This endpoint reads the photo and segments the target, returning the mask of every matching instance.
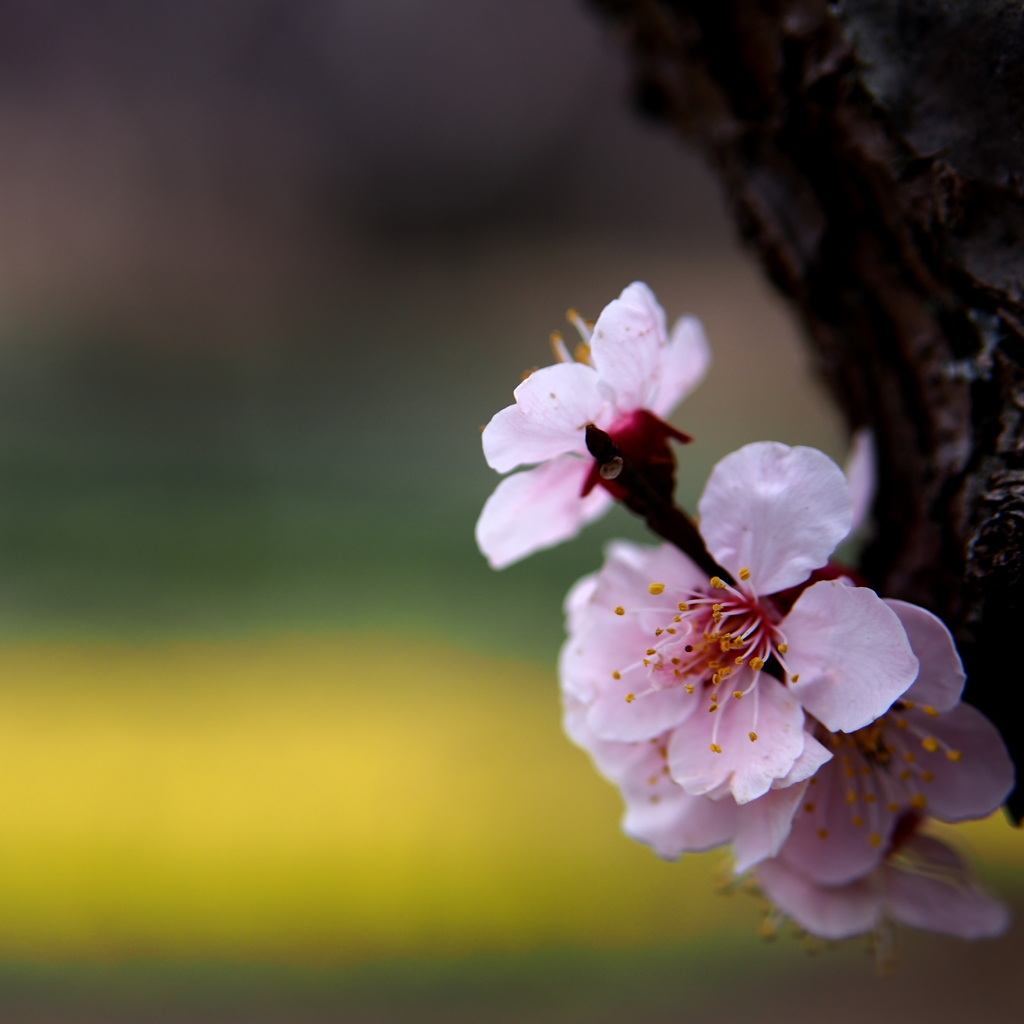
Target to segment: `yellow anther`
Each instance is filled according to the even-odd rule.
[[[621,616],[625,615],[625,609],[621,606],[617,606],[615,609],[615,614]]]
[[[940,713],[932,706],[924,706],[923,709],[928,716],[932,717],[938,717]]]
[[[659,781],[660,775],[653,775],[647,780],[649,785],[655,785]]]
[[[745,656],[741,655],[736,657],[735,662],[736,665],[741,666],[744,664],[744,657]]]
[[[911,700],[901,700],[898,704],[903,708],[909,710],[913,709],[915,706],[915,702]]]
[[[712,703],[710,707],[709,705],[708,712],[712,713],[718,710],[718,706],[716,703]]]
[[[739,570],[739,576],[741,580],[746,581],[750,579],[751,574],[749,568],[744,567]]]
[[[869,792],[864,795],[864,798],[867,803],[874,803],[877,799],[874,793]]]
[[[892,802],[887,805],[887,809],[890,813],[894,813],[898,812],[899,808],[899,804],[895,802]]]
[[[939,747],[938,740],[934,737],[929,736],[922,739],[922,747],[928,752],[933,753],[937,751]]]
[[[591,346],[581,341],[577,346],[574,352],[574,358],[576,362],[591,365]]]
[[[906,762],[913,763],[917,760],[916,755],[913,751],[906,751],[904,755]]]
[[[677,623],[681,623],[682,621],[682,617],[681,615],[678,615],[674,616],[673,621]]]
[[[716,743],[712,743],[710,746],[710,750],[715,753],[722,753],[722,749],[720,745]]]
[[[869,838],[871,845],[876,848],[880,847],[882,843],[882,839],[881,835],[877,832],[872,832]]]
[[[846,801],[849,805],[853,805],[857,800],[857,795],[856,791],[851,790],[846,793]]]
[[[635,694],[631,693],[626,695],[625,699],[627,703],[631,703],[635,701]]]
[[[649,656],[655,655],[657,653],[656,649],[652,648],[650,648],[646,650],[646,654]]]
[[[900,729],[904,729],[908,728],[908,723],[906,719],[902,718],[898,718],[896,721],[897,727]]]
[[[765,663],[764,659],[759,657],[755,657],[750,660],[750,667],[756,672],[762,670]]]
[[[829,834],[827,829],[822,828],[817,831],[817,835],[820,840],[826,840]]]
[[[815,806],[816,806],[814,802],[809,802],[804,805],[805,812],[809,813],[813,813],[815,810]]]
[[[918,810],[924,810],[927,804],[926,798],[923,794],[917,793],[912,797],[910,802],[913,807]]]
[[[863,827],[864,823],[864,819],[860,815],[852,817],[852,824],[856,827]]]
[[[795,684],[799,682],[800,676],[798,673],[797,674],[793,674],[791,677],[791,682]]]
[[[694,694],[694,686],[691,684],[684,684],[686,690],[688,694]]]
[[[933,781],[935,777],[933,773],[929,771],[922,772],[922,780],[925,782],[929,782]]]
[[[677,606],[680,612],[685,612],[689,611],[689,605],[685,602],[679,602]]]
[[[751,731],[748,734],[751,741],[753,742],[757,741],[758,737],[756,732]]]
[[[733,695],[735,699],[740,700],[738,699],[742,699],[743,695],[744,695],[742,691],[734,691]]]
[[[614,670],[612,674],[613,679],[618,680],[622,679],[621,678],[621,674],[618,670]]]
[[[666,587],[665,583],[655,582],[649,585],[648,590],[651,595],[660,595],[665,591]]]
[[[675,635],[678,631],[676,629],[672,627],[668,627],[666,630],[667,633],[671,635]]]
[[[715,576],[710,578],[710,583],[714,588],[719,589],[726,589],[727,585],[719,576]]]
[[[903,769],[900,773],[901,780],[905,781],[909,781],[912,777],[912,772],[908,769]]]
[[[655,630],[655,637],[659,637],[663,634],[664,630],[660,627]]]
[[[643,659],[643,663],[644,667],[650,667],[651,663],[647,658]]]
[[[724,608],[724,604],[718,603],[714,603],[712,607],[714,612],[721,612]]]
[[[784,655],[788,652],[788,644],[784,643],[778,645],[778,652]]]
[[[849,778],[855,778],[857,774],[856,769],[850,767],[845,769],[845,776]]]
[[[677,657],[673,657],[671,660],[671,664],[678,666],[680,663],[681,665],[681,659]]]
[[[962,758],[962,752],[958,750],[950,750],[945,753],[948,759],[954,762],[959,762]]]

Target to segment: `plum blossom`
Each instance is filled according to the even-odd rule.
[[[780,853],[780,860],[814,884],[830,886],[846,885],[880,867],[903,821],[926,814],[948,823],[986,817],[1003,803],[1014,784],[1014,767],[999,732],[985,716],[960,700],[965,678],[952,636],[938,618],[921,608],[901,601],[886,601],[900,618],[921,666],[916,680],[885,714],[866,727],[848,734],[827,734],[818,727],[815,734],[835,755],[811,780],[806,799],[796,814],[791,833]]]
[[[652,549],[621,542],[611,546],[604,568],[569,616],[569,636],[560,659],[563,693],[584,705],[583,720],[596,740],[630,744],[664,737],[669,777],[689,795],[720,799],[728,795],[740,806],[806,780],[833,755],[810,731],[806,711],[829,732],[853,732],[871,724],[911,685],[919,668],[899,616],[871,590],[823,577],[830,553],[850,529],[853,507],[845,476],[827,456],[813,449],[764,442],[746,446],[717,463],[700,502],[701,532],[712,557],[733,578],[709,577],[685,555],[670,545]]]
[[[573,360],[559,337],[554,339],[558,363],[532,372],[515,390],[515,403],[498,412],[483,431],[483,450],[489,466],[503,474],[525,464],[533,467],[504,478],[486,503],[476,526],[476,541],[493,568],[501,568],[576,535],[582,527],[609,510],[612,494],[600,484],[596,464],[586,448],[585,427],[591,423],[608,433],[622,451],[643,462],[673,467],[667,439],[690,440],[662,419],[702,380],[711,355],[700,321],[688,316],[679,320],[668,337],[664,312],[646,284],[634,282],[606,307],[591,329],[575,312],[570,315],[584,339]]]
[[[766,860],[755,869],[761,890],[776,907],[809,933],[824,939],[838,940],[874,931],[887,921],[967,939],[995,937],[1003,933],[1009,925],[1009,910],[990,895],[973,877],[967,864],[954,850],[937,839],[916,833],[913,819],[908,824],[909,836],[892,848],[883,861],[868,874],[834,887],[818,884],[782,859]]]

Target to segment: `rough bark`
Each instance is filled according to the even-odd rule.
[[[880,470],[875,536],[861,568],[879,592],[931,607],[955,630],[969,673],[967,697],[999,725],[1018,764],[1024,763],[1024,732],[1017,711],[1022,659],[1015,639],[1024,634],[1024,28],[1024,6],[1009,0],[591,0],[616,23],[632,49],[641,104],[703,147],[723,179],[743,236],[756,250],[773,282],[799,311],[816,355],[817,366],[852,426],[870,425],[876,436]],[[1024,789],[1010,800],[1018,818],[1024,809]]]

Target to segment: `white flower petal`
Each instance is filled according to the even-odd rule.
[[[929,836],[918,835],[909,840],[899,857],[884,868],[888,910],[892,917],[909,926],[967,939],[995,937],[1004,933],[1010,924],[1009,910],[982,888],[958,854],[945,844]],[[906,862],[906,869],[901,869],[901,862]]]
[[[534,552],[557,544],[576,535],[583,526],[603,514],[612,504],[611,496],[602,488],[596,488],[584,499],[579,495],[590,468],[588,461],[567,454],[526,471],[514,474],[501,481],[484,506],[476,526],[476,539],[479,547],[494,569],[503,568]]]
[[[679,319],[673,329],[669,343],[663,355],[657,392],[650,405],[650,410],[660,417],[667,417],[681,400],[687,396],[702,380],[710,363],[711,354],[710,347],[701,323],[696,317],[688,316]]]
[[[915,679],[919,667],[899,618],[871,589],[850,587],[838,581],[821,581],[803,592],[781,625],[790,648],[785,656],[788,669],[800,679],[789,687],[805,708],[830,730],[848,732],[861,728],[881,716]]]
[[[833,549],[849,532],[853,509],[845,476],[833,461],[816,449],[765,442],[748,445],[722,459],[713,470],[699,505],[702,533],[712,557],[737,577],[741,568],[749,568],[751,586],[761,595],[773,594],[804,581],[812,570],[826,564]]]
[[[700,707],[674,730],[669,749],[669,761],[672,777],[689,792],[698,795],[711,794],[727,780],[736,803],[744,804],[765,794],[775,780],[786,776],[802,753],[805,740],[804,717],[799,705],[779,682],[763,674],[757,685],[756,701],[753,693],[738,701],[728,692],[722,694],[722,704],[717,712],[707,713],[707,700],[699,699]],[[743,690],[749,679],[746,671],[729,679],[729,689]],[[721,749],[719,753],[711,749],[712,741]],[[752,731],[758,737],[753,742],[749,736]],[[719,718],[717,733],[712,732]]]
[[[766,896],[806,931],[821,938],[837,940],[868,932],[880,923],[883,913],[883,895],[873,879],[861,879],[851,884],[834,888],[819,887],[780,860],[762,862],[757,869],[757,878]]]
[[[569,452],[586,456],[585,427],[590,422],[607,425],[611,409],[598,390],[598,378],[593,368],[583,363],[559,363],[535,371],[515,389],[516,404],[499,411],[484,429],[482,439],[485,457],[492,468],[503,473],[525,464],[536,464]]]
[[[845,470],[853,506],[853,518],[850,528],[851,535],[863,526],[870,514],[876,493],[877,477],[876,457],[873,431],[865,427],[857,430],[854,434]]]
[[[772,789],[759,798],[743,805],[738,812],[733,843],[735,873],[740,874],[767,858],[776,856],[790,833],[794,814],[804,795],[809,783],[804,782],[781,789]]]
[[[920,663],[918,677],[905,695],[918,703],[929,705],[939,711],[949,710],[960,700],[966,677],[952,635],[939,618],[921,607],[895,599],[886,599],[885,603],[895,612],[904,628],[914,653]]]
[[[605,307],[596,323],[591,340],[592,360],[600,378],[603,392],[613,397],[619,413],[623,414],[650,407],[658,385],[667,342],[665,315],[650,289],[640,281],[627,286],[618,298]]]

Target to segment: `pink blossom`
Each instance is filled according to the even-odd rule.
[[[494,568],[502,568],[534,552],[568,539],[611,507],[611,494],[597,484],[596,465],[585,444],[585,427],[591,423],[605,431],[630,456],[669,459],[667,438],[689,439],[662,420],[703,378],[711,355],[700,322],[689,316],[679,320],[668,338],[664,313],[648,287],[637,281],[606,307],[591,330],[578,316],[574,317],[584,339],[574,362],[559,339],[555,346],[561,362],[535,371],[515,389],[515,404],[497,412],[483,432],[483,449],[489,465],[502,474],[525,464],[533,467],[503,479],[485,505],[476,528],[477,543]]]
[[[909,815],[928,814],[942,821],[955,822],[985,817],[1001,805],[1014,785],[1014,767],[999,733],[983,714],[959,700],[965,677],[953,639],[941,621],[924,609],[899,601],[887,601],[902,622],[920,664],[918,678],[890,709],[867,727],[848,734],[827,734],[819,729],[816,734],[835,756],[816,773],[779,856],[783,862],[814,883],[829,886],[844,885],[876,869],[892,846],[898,823]]]
[[[911,685],[919,667],[899,618],[874,592],[833,578],[807,584],[851,526],[852,504],[846,480],[838,466],[817,450],[766,443],[749,445],[722,460],[714,469],[700,503],[701,532],[711,554],[736,580],[710,579],[685,555],[668,545],[653,549],[622,543],[611,546],[605,566],[569,618],[570,635],[561,658],[563,692],[585,705],[586,727],[601,741],[636,742],[666,736],[670,777],[692,796],[721,797],[728,792],[740,806],[809,778],[832,755],[805,727],[805,710],[831,731],[854,731],[868,725]]]
[[[892,851],[867,875],[837,886],[819,885],[782,859],[766,860],[755,870],[762,892],[782,911],[808,932],[825,939],[841,939],[873,931],[887,919],[916,928],[971,939],[1002,935],[1009,923],[1008,909],[993,898],[973,877],[967,864],[951,847],[931,837],[913,834]]]

